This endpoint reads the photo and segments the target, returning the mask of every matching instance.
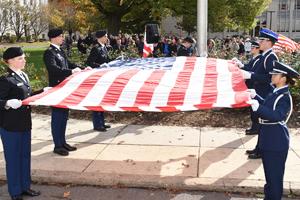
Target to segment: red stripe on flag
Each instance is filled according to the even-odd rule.
[[[229,70],[232,74],[232,88],[235,93],[235,103],[231,106],[234,107],[239,107],[247,105],[245,102],[249,100],[249,94],[246,92],[245,92],[247,89],[247,87],[244,80],[240,69],[231,62],[229,60],[228,63]]]
[[[29,103],[33,103],[38,100],[56,91],[60,89],[65,85],[66,85],[66,84],[71,77],[75,75],[72,75],[70,76],[58,85],[52,88],[51,89],[40,94],[35,95],[31,97],[27,98],[26,99],[22,101],[22,105],[28,105]]]
[[[167,105],[170,106],[178,106],[183,105],[185,96],[186,95],[186,91],[188,88],[191,75],[194,69],[197,58],[195,57],[187,57],[185,62],[184,67],[181,72],[180,71],[177,77],[176,82],[174,86],[170,92]]]
[[[156,88],[159,84],[162,77],[164,76],[165,72],[164,70],[156,70],[152,72],[152,73],[144,83],[143,85],[138,92],[136,98],[134,105],[135,106],[149,106],[151,102],[153,94]]]
[[[59,105],[63,105],[74,106],[79,104],[88,94],[93,88],[93,87],[104,74],[107,73],[107,70],[103,71],[97,71],[86,78],[71,94],[59,103]]]
[[[100,105],[104,105],[115,106],[118,101],[121,94],[123,90],[129,81],[135,74],[139,72],[139,69],[131,69],[119,75],[114,81],[108,89],[103,98],[100,104]]]
[[[217,87],[217,79],[218,75],[216,70],[217,60],[213,58],[208,58],[206,64],[206,70],[205,74],[203,90],[201,98],[201,103],[197,106],[196,107],[200,109],[205,109],[212,108],[217,99],[217,92],[218,94]]]

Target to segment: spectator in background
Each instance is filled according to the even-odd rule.
[[[182,41],[182,43],[179,47],[177,52],[177,56],[192,56],[192,53],[191,48],[193,43],[194,45],[194,41],[192,37],[188,36]]]

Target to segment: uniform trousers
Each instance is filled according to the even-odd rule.
[[[93,128],[95,129],[104,127],[105,122],[104,121],[104,112],[102,112],[94,111],[92,114]]]
[[[63,147],[64,144],[66,144],[66,138],[65,138],[67,122],[69,114],[69,109],[62,108],[58,108],[52,107],[51,126],[51,130],[55,148],[59,148]]]
[[[284,151],[269,151],[261,150],[263,164],[266,182],[264,189],[265,196],[264,200],[281,200],[283,191],[283,182],[285,167],[285,163],[287,158],[288,150]]]
[[[30,189],[31,179],[31,173],[30,175],[31,167],[31,131],[17,132],[8,131],[0,127],[0,133],[4,150],[4,155],[6,163],[6,173],[7,179],[8,189],[10,196],[14,196],[21,195],[22,192]]]

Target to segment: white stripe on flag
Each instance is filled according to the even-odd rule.
[[[192,106],[196,103],[194,102],[200,102],[203,90],[205,76],[206,68],[206,64],[207,58],[202,57],[198,57],[195,64],[194,70],[191,75],[189,85],[185,95],[184,104],[183,103],[182,107],[190,106]]]
[[[92,74],[96,71],[93,70],[90,70],[86,71],[79,73],[73,77],[61,88],[45,96],[40,99],[36,100],[32,105],[56,105],[58,104],[66,98],[75,90],[79,87],[82,82]]]
[[[176,61],[173,64],[172,70],[166,70],[166,72],[162,78],[159,84],[154,91],[153,94],[151,102],[149,106],[152,107],[159,107],[166,106],[168,102],[169,95],[176,82],[178,75],[183,68],[186,61],[186,57],[176,57]]]
[[[109,71],[102,76],[92,88],[85,98],[78,104],[79,107],[90,106],[99,106],[101,102],[107,91],[111,85],[119,75],[131,69],[126,69],[114,68],[114,70],[110,71]]]
[[[213,107],[231,107],[231,105],[235,103],[235,94],[232,88],[232,74],[229,70],[228,61],[221,59],[217,59],[217,68],[216,66],[217,74],[217,98],[216,103],[214,103]]]
[[[135,102],[136,98],[137,95],[140,89],[144,84],[145,81],[147,80],[154,70],[155,69],[151,70],[141,70],[132,77],[128,82],[122,92],[116,104],[116,106],[123,107],[133,106]]]

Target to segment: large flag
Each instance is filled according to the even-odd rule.
[[[26,105],[43,105],[84,110],[109,111],[149,111],[162,112],[185,111],[214,108],[215,107],[238,107],[249,106],[246,103],[249,97],[240,69],[233,64],[232,61],[218,59],[198,57],[171,57],[167,58],[152,58],[124,60],[119,60],[108,63],[110,67],[83,71],[72,75],[57,86],[45,92],[27,99],[22,102]]]
[[[276,51],[284,51],[293,52],[300,48],[299,44],[287,37],[281,34],[279,34],[278,37],[278,41],[274,44],[273,49]]]

